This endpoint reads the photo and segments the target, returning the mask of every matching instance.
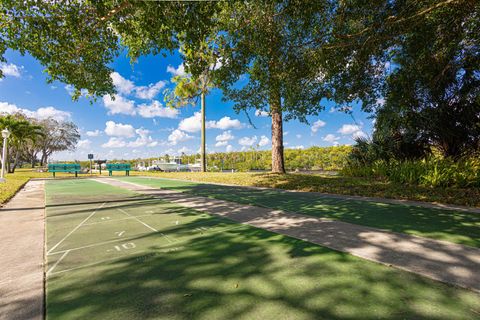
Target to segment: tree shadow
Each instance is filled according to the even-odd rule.
[[[203,235],[182,243],[182,249],[173,251],[160,250],[152,240],[146,252],[122,258],[112,262],[52,276],[48,279],[47,314],[50,319],[252,319],[427,319],[475,318],[479,296],[473,293],[438,283],[415,275],[363,260],[309,243],[262,230],[246,226],[241,228],[221,233]],[[180,228],[189,229],[191,225],[186,224]]]

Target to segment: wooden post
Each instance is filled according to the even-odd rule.
[[[205,95],[202,91],[201,98],[201,170],[202,172],[206,172],[206,131],[205,133],[206,128],[205,121],[206,121],[205,110]]]

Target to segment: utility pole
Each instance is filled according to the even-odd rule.
[[[206,173],[206,131],[205,133],[206,129],[205,123],[206,119],[205,112],[205,94],[202,90],[201,97],[201,171]]]

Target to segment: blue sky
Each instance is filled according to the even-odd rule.
[[[172,75],[182,73],[181,58],[177,55],[167,57],[155,56],[144,57],[132,66],[125,54],[118,58],[111,67],[115,70],[112,77],[119,93],[114,101],[107,96],[99,99],[92,104],[84,96],[77,101],[72,101],[69,87],[63,83],[58,82],[47,84],[43,68],[34,58],[10,51],[6,53],[7,62],[0,65],[6,76],[0,82],[0,112],[9,112],[22,111],[33,117],[42,118],[51,116],[61,120],[73,121],[80,129],[81,139],[75,151],[55,154],[52,159],[61,160],[85,160],[89,152],[95,154],[95,158],[124,159],[161,156],[165,154],[195,153],[199,151],[200,139],[198,106],[172,110],[164,107],[163,90],[172,87],[170,80]],[[250,125],[245,114],[236,114],[232,109],[233,102],[221,102],[222,94],[220,90],[215,90],[206,98],[207,110],[207,152],[237,151],[251,148],[270,149],[270,118],[253,110],[249,112],[256,129]],[[353,117],[333,109],[336,104],[327,102],[326,109],[318,116],[308,118],[310,125],[292,121],[284,123],[284,140],[286,148],[307,148],[311,146],[326,146],[352,144],[355,136],[370,135],[372,128],[372,120],[368,118],[369,114],[362,112],[359,105],[353,107]]]

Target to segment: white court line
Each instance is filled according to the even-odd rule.
[[[47,255],[48,254],[54,250],[56,248],[65,240],[79,228],[87,221],[100,209],[107,203],[105,201],[102,205],[97,208],[85,219],[71,231],[62,239],[54,246],[49,250],[47,251]]]
[[[60,262],[61,262],[70,251],[71,250],[66,250],[68,251],[65,251],[63,255],[59,258],[53,266],[47,271],[46,276],[49,276]]]
[[[48,255],[53,255],[63,253],[67,251],[74,251],[92,247],[100,246],[106,244],[131,240],[133,240],[140,236],[146,235],[152,233],[139,233],[134,236],[125,238],[115,239],[106,241],[78,247],[73,248],[54,252],[47,254]]]
[[[119,221],[135,219],[136,218],[132,216],[133,217],[122,218],[118,219],[114,219],[103,221],[101,221],[89,223],[84,224],[84,226],[91,225],[101,224],[106,223]],[[146,215],[140,215],[135,217],[140,217],[152,216],[152,214],[148,214]]]
[[[117,208],[117,210],[132,218],[136,220],[148,228],[154,231],[155,232],[159,232],[159,231],[147,224],[140,220],[135,216],[130,215],[129,213],[124,210],[120,208]]]
[[[72,268],[63,270],[56,272],[50,274],[54,275],[79,269],[93,266],[106,262],[118,260],[125,258],[127,256],[135,255],[140,253],[149,252],[155,252],[155,250],[143,250],[135,252],[128,254],[124,254],[123,256],[119,257],[106,259],[91,263],[86,264]],[[237,226],[223,230],[215,231],[216,232],[211,232],[208,234],[212,234],[224,232],[240,228],[246,226],[242,224],[238,225],[240,226]],[[190,239],[176,242],[175,245],[177,245],[186,242],[191,241],[191,240],[203,236],[197,236]],[[159,249],[171,246],[172,245],[166,245],[158,247],[155,249]]]

